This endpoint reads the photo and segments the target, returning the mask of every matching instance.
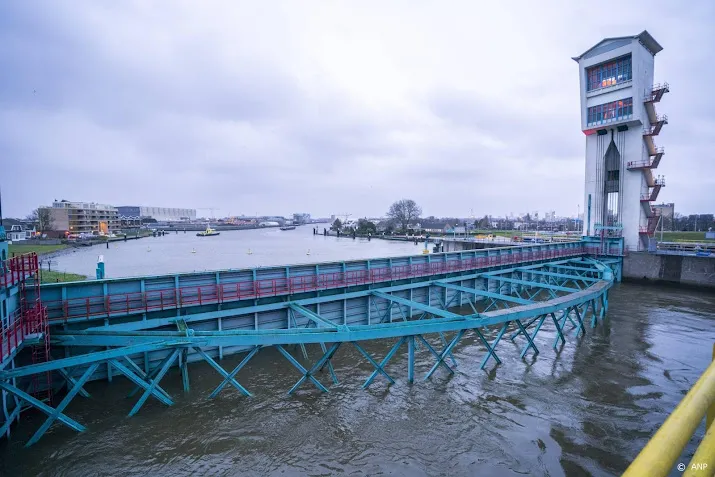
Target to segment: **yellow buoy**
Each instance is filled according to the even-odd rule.
[[[195,249],[192,249],[191,253],[196,253]]]
[[[308,249],[306,253],[306,255],[310,255],[310,249]]]
[[[247,254],[250,255],[253,253],[250,248],[249,250],[248,248]]]
[[[148,252],[152,251],[151,250],[148,246],[147,251]]]

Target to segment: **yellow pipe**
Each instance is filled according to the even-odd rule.
[[[708,411],[706,422],[706,429],[708,429],[712,427],[713,421],[715,421],[715,403],[712,403]],[[715,362],[715,342],[713,345],[713,362]]]
[[[684,472],[683,477],[712,477],[715,471],[715,426],[710,426],[693,457]]]
[[[715,361],[706,370],[648,443],[624,473],[622,477],[656,477],[667,476],[672,470],[686,445],[703,419],[708,409],[715,401]]]

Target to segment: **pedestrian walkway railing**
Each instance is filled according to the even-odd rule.
[[[715,345],[713,351],[713,361],[679,404],[624,473],[623,477],[665,477],[676,469],[686,477],[701,476],[712,476],[715,471],[715,427],[712,423],[715,419]],[[705,417],[706,433],[689,463],[680,461],[683,450]]]

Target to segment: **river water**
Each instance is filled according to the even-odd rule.
[[[249,399],[226,387],[215,400],[207,397],[222,378],[204,362],[190,364],[191,391],[184,394],[178,369],[172,369],[161,384],[176,400],[169,408],[151,399],[134,418],[125,417],[137,398],[125,399],[132,386],[122,379],[87,384],[92,399],[76,398],[65,412],[89,428],[81,435],[57,424],[33,448],[22,447],[45,417],[27,413],[9,441],[0,440],[0,475],[5,476],[191,476],[336,475],[451,476],[574,475],[608,476],[621,474],[710,362],[715,335],[715,293],[635,284],[617,284],[611,292],[607,322],[577,341],[571,334],[566,345],[553,351],[554,334],[546,325],[537,338],[540,355],[519,360],[519,349],[507,341],[496,348],[503,363],[478,370],[484,347],[472,339],[464,339],[453,351],[459,365],[451,377],[441,369],[428,381],[421,380],[434,361],[422,346],[416,353],[416,383],[407,383],[406,349],[401,349],[386,368],[397,383],[391,386],[380,376],[366,391],[360,387],[373,368],[353,348],[342,347],[333,361],[340,382],[325,395],[306,382],[293,397],[285,394],[300,376],[274,349],[261,351],[236,378],[255,395]],[[176,241],[174,250],[215,246],[180,236],[123,244],[138,254],[149,242],[153,252]],[[416,247],[374,240],[368,245],[347,240],[341,243],[354,257],[371,247],[382,252]],[[154,269],[142,263],[122,264],[119,255],[107,265],[118,273],[135,274]],[[309,232],[293,250],[321,250],[324,259],[340,259],[319,249],[324,237],[313,239]],[[371,342],[365,347],[376,359],[385,356],[392,341]],[[228,356],[221,364],[231,370],[241,356]],[[251,260],[238,252],[231,258],[238,267]],[[320,356],[317,347],[307,348],[313,361]],[[67,257],[79,265],[82,251]],[[318,377],[326,386],[331,382],[328,373]],[[220,266],[225,262],[208,257],[207,263]],[[174,261],[168,261],[162,271],[173,271]],[[270,237],[269,231],[253,231],[258,237]],[[270,239],[253,241],[269,249]],[[287,255],[266,259],[278,264]],[[687,450],[692,455],[696,445],[693,439]],[[292,256],[284,261],[306,261]],[[238,251],[247,248],[239,239]]]
[[[110,243],[109,250],[99,245],[90,247],[73,249],[54,258],[52,267],[57,270],[94,277],[98,255],[104,255],[106,278],[238,268],[251,268],[278,265],[286,265],[420,254],[425,243],[415,244],[411,242],[341,237],[324,237],[321,230],[328,224],[317,224],[322,235],[313,235],[311,225],[302,226],[290,231],[282,231],[278,228],[270,228],[234,231],[222,231],[219,236],[197,237],[195,232],[170,233],[161,237],[151,237]]]

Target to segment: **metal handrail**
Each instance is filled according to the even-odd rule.
[[[706,424],[707,433],[687,467],[681,463],[677,466],[679,471],[687,470],[684,475],[712,475],[711,469],[715,468],[715,428],[712,424],[715,416],[715,359],[705,371],[624,473],[622,477],[639,477],[643,476],[656,477],[667,476],[673,469],[682,452],[707,413]],[[715,358],[715,346],[713,346],[713,357]]]
[[[358,270],[281,278],[252,280],[199,286],[191,286],[139,292],[102,295],[58,300],[42,301],[50,313],[49,322],[59,322],[69,319],[91,319],[99,316],[106,317],[200,305],[215,304],[251,299],[370,284],[449,273],[542,260],[562,258],[594,253],[595,249],[589,246],[581,245],[563,249],[532,249],[524,250],[514,249],[511,253],[495,256],[484,256],[469,258],[460,258],[443,262],[436,262],[377,268],[368,270]]]

